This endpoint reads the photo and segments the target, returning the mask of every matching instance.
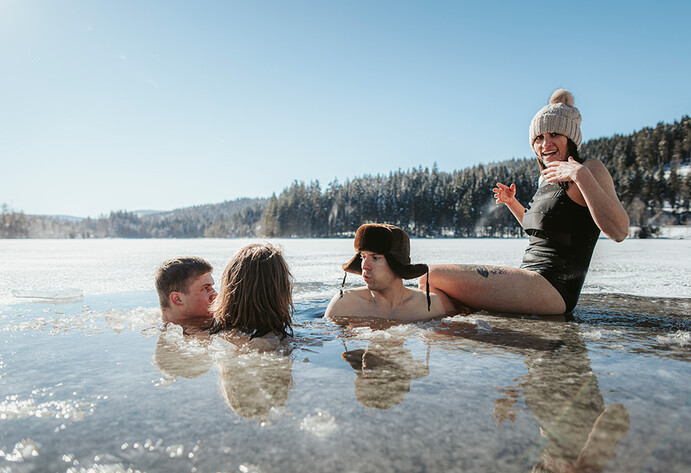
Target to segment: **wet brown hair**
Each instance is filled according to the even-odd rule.
[[[292,298],[292,276],[280,250],[269,244],[250,244],[239,250],[230,261],[223,272],[220,290],[211,308],[214,320],[211,333],[234,328],[251,334],[251,338],[260,337],[272,332],[284,339],[288,334],[292,335],[292,316],[294,309]]]
[[[180,292],[187,294],[191,283],[198,277],[207,273],[211,273],[214,269],[208,262],[201,258],[197,257],[179,257],[167,260],[160,265],[156,273],[156,277],[155,282],[160,304],[162,308],[168,308],[170,305],[169,297],[172,292]]]

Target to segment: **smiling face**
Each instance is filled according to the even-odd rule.
[[[544,133],[537,136],[533,142],[532,146],[535,153],[539,160],[544,164],[551,162],[568,160],[568,138],[564,135],[556,133]]]
[[[217,294],[213,287],[214,281],[211,273],[205,273],[192,281],[189,285],[187,292],[178,293],[183,305],[185,318],[209,317],[213,316],[208,308],[215,298]]]
[[[383,254],[376,253],[369,251],[361,251],[360,256],[362,261],[361,265],[362,269],[362,276],[368,288],[374,291],[382,291],[389,287],[397,280],[402,279],[394,273],[390,267]]]

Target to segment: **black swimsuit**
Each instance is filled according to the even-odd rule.
[[[577,303],[600,231],[594,222],[588,208],[575,203],[562,188],[554,184],[546,183],[541,185],[526,208],[522,224],[530,239],[520,267],[540,274],[558,290],[566,305],[566,312],[571,312]]]

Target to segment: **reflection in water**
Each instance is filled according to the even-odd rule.
[[[213,364],[213,359],[207,348],[202,345],[203,341],[196,337],[183,335],[182,327],[172,324],[167,324],[160,334],[156,346],[153,358],[154,364],[164,375],[172,380],[178,377],[187,378],[195,378],[207,373]]]
[[[601,471],[614,456],[616,446],[629,430],[629,417],[627,409],[622,404],[614,404],[606,408],[596,377],[592,372],[585,345],[576,324],[553,324],[557,330],[561,329],[558,334],[565,344],[556,349],[538,354],[529,352],[524,361],[529,370],[522,384],[525,401],[533,416],[540,425],[541,434],[547,439],[547,444],[542,451],[534,471],[574,472],[579,471]]]
[[[242,340],[235,339],[240,345],[221,338],[211,339],[206,331],[184,332],[181,326],[168,323],[161,332],[154,353],[154,364],[168,379],[168,384],[174,382],[176,378],[196,378],[208,372],[215,360],[220,370],[220,382],[224,399],[233,412],[243,417],[263,421],[268,420],[273,410],[285,405],[290,391],[293,386],[292,373],[293,360],[289,357],[290,347],[284,347],[279,351],[266,352],[252,349],[241,345]]]
[[[239,353],[232,351],[227,351],[217,361],[220,372],[220,382],[224,398],[229,407],[238,415],[262,422],[268,420],[274,410],[285,405],[290,391],[293,386],[292,371],[293,360],[288,356],[278,353],[265,353],[257,352]]]
[[[315,472],[529,472],[539,461],[541,469],[584,469],[589,458],[595,470],[606,463],[618,438],[625,434],[603,472],[689,472],[691,410],[688,391],[691,356],[691,300],[688,255],[689,241],[629,241],[609,247],[602,264],[589,273],[587,285],[594,294],[584,294],[573,314],[579,329],[533,319],[511,319],[479,313],[457,319],[461,322],[484,318],[493,329],[482,334],[475,323],[467,325],[468,336],[446,329],[432,342],[429,375],[411,382],[403,401],[387,410],[364,407],[355,397],[353,381],[358,375],[342,358],[344,339],[350,350],[367,348],[373,339],[400,338],[416,359],[425,362],[425,339],[437,329],[451,326],[447,320],[378,329],[341,328],[321,318],[329,300],[338,290],[342,277],[339,264],[352,254],[352,240],[282,240],[291,268],[296,270],[296,337],[291,376],[295,383],[284,406],[270,412],[269,421],[284,415],[266,428],[233,412],[223,400],[220,369],[212,366],[230,350],[215,340],[160,336],[160,314],[150,272],[169,256],[193,251],[222,268],[231,252],[250,240],[120,240],[5,240],[0,243],[0,260],[6,269],[0,276],[0,418],[0,451],[0,471],[24,472],[85,471],[212,472],[216,471]],[[479,252],[510,262],[518,240],[418,240],[420,261],[439,262],[454,254],[457,261],[485,260]],[[57,306],[12,297],[9,287],[78,285],[86,292],[82,302]],[[605,293],[624,288],[641,295],[657,293],[657,287],[684,300],[648,298]],[[582,389],[584,398],[604,398],[597,402],[571,402],[593,370],[596,376]],[[568,425],[583,412],[587,420],[570,439]],[[589,352],[570,353],[580,345],[578,330]],[[79,422],[73,417],[85,409],[95,412]],[[178,379],[165,389],[155,379]],[[626,433],[626,411],[616,401],[625,404],[632,424]],[[23,462],[9,460],[18,451],[24,452]],[[550,364],[569,364],[550,373]],[[583,366],[570,366],[576,360],[586,361]]]
[[[448,324],[436,332],[433,338],[440,341],[450,336],[462,337],[474,344],[490,344],[523,356],[529,372],[516,380],[518,384],[501,390],[506,396],[495,401],[494,415],[498,426],[507,421],[515,422],[517,413],[515,405],[522,394],[531,414],[539,424],[541,434],[547,441],[533,470],[537,472],[600,472],[614,456],[617,444],[624,438],[629,428],[629,417],[627,409],[622,404],[614,404],[606,407],[595,376],[591,369],[586,347],[576,324],[560,322],[543,322],[535,324],[525,321],[536,331],[529,333],[513,330],[496,329],[489,333],[480,333],[473,324],[456,322]],[[515,327],[515,321],[506,321],[511,327]]]
[[[356,396],[359,402],[366,407],[378,409],[387,409],[403,401],[406,393],[410,392],[411,378],[421,378],[429,374],[428,366],[420,361],[414,359],[410,350],[403,347],[404,339],[395,339],[393,340],[374,341],[365,349],[360,349],[345,351],[341,356],[357,371],[357,376],[354,382]]]

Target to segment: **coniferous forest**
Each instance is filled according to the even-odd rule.
[[[3,204],[0,213],[0,238],[97,238],[112,237],[133,238],[334,237],[352,235],[360,224],[370,222],[394,223],[417,237],[474,237],[489,236],[506,237],[523,235],[520,227],[506,207],[495,205],[491,190],[497,182],[516,183],[518,199],[525,205],[535,191],[539,174],[535,159],[527,158],[480,165],[452,172],[440,172],[436,166],[393,171],[386,175],[367,175],[343,182],[333,181],[323,189],[319,182],[295,181],[278,194],[266,199],[241,199],[144,215],[123,211],[115,211],[95,219],[69,219],[58,217],[26,215]],[[686,225],[691,200],[691,118],[685,115],[680,121],[640,130],[631,134],[596,139],[583,143],[580,150],[581,158],[601,160],[611,173],[619,196],[630,217],[632,226],[640,227],[644,237],[664,225]]]

